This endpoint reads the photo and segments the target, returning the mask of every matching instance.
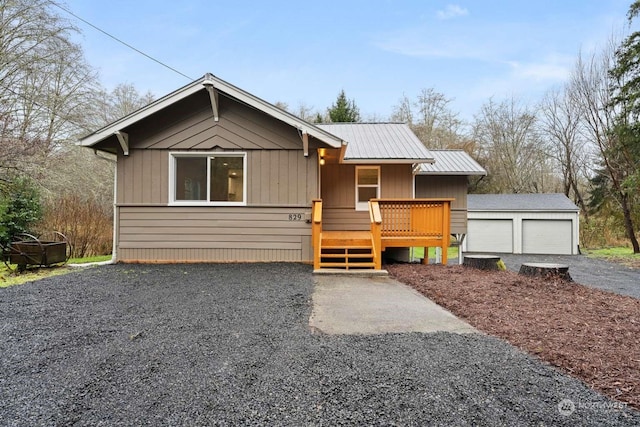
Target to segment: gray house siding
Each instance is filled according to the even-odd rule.
[[[310,224],[306,221],[310,216],[310,201],[319,196],[317,142],[311,138],[308,158],[304,156],[301,139],[296,130],[256,110],[224,97],[220,96],[220,119],[215,123],[208,98],[198,93],[159,113],[133,126],[129,131],[130,150],[128,156],[118,155],[116,195],[116,256],[118,261],[164,261],[168,262],[227,261],[312,261]],[[245,152],[247,157],[245,174],[247,182],[246,206],[236,207],[214,206],[171,206],[169,202],[170,184],[170,152],[218,152],[222,151]]]
[[[238,207],[176,207],[172,206],[154,207],[119,207],[119,245],[118,256],[120,260],[135,261],[238,261],[308,261],[312,259],[311,248],[311,233],[309,225],[303,220],[289,221],[289,215],[298,214],[304,219],[309,210],[308,208]]]
[[[418,175],[415,178],[415,194],[416,198],[454,198],[451,207],[451,234],[467,234],[467,200],[468,178],[464,176]]]
[[[357,231],[370,229],[370,220],[368,211],[355,211],[355,174],[356,166],[351,164],[328,163],[322,167],[321,183],[323,206],[323,230],[342,230]],[[411,165],[403,164],[381,164],[380,169],[380,198],[412,198],[412,176]]]

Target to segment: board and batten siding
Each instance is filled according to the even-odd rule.
[[[273,205],[278,206],[303,205],[310,206],[310,201],[317,197],[318,192],[317,179],[317,154],[311,151],[308,157],[303,156],[302,150],[244,150],[247,154],[247,205]],[[117,204],[167,204],[169,196],[169,166],[171,150],[147,150],[131,149],[129,156],[119,155],[117,173]]]
[[[141,149],[176,150],[205,150],[217,148],[227,150],[256,149],[302,149],[300,138],[296,129],[271,117],[265,113],[228,98],[223,95],[219,97],[219,119],[216,123],[213,117],[209,96],[204,92],[199,92],[152,116],[141,121],[128,129],[129,141],[132,147]],[[310,146],[318,146],[313,137],[310,141]]]
[[[415,198],[455,198],[451,205],[451,234],[467,234],[467,202],[468,180],[467,176],[449,176],[427,175],[417,175],[415,181]]]
[[[321,167],[321,188],[323,204],[323,229],[330,230],[370,230],[370,221],[368,211],[355,211],[355,175],[356,165],[347,164],[328,163]],[[380,198],[412,198],[413,175],[412,174],[411,165],[401,164],[381,164],[380,169]]]

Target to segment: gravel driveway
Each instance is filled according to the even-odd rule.
[[[4,425],[235,425],[239,424],[302,425],[370,424],[430,425],[639,425],[638,411],[612,409],[615,403],[498,339],[478,334],[416,333],[363,336],[330,336],[310,333],[308,325],[313,279],[310,266],[293,264],[226,264],[218,265],[120,265],[99,267],[0,290],[1,339],[0,344],[0,423]],[[557,404],[566,400],[561,415]]]
[[[569,266],[569,272],[573,280],[581,284],[633,297],[640,298],[640,270],[631,268],[623,265],[581,255],[525,255],[499,254],[509,270],[518,271],[522,264],[528,262],[544,262],[565,264]]]

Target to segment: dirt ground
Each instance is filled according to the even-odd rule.
[[[462,266],[453,266],[409,264],[393,264],[385,267],[396,279],[409,285],[482,331],[500,338],[582,380],[591,387],[612,398],[640,410],[640,299],[619,295],[569,282],[529,278],[510,271],[489,272]]]

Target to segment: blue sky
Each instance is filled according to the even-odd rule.
[[[282,101],[294,107],[301,103],[322,111],[332,103],[341,89],[359,106],[363,118],[387,118],[403,93],[413,99],[422,88],[433,88],[453,99],[449,106],[464,119],[470,119],[491,96],[497,101],[514,95],[524,102],[536,102],[547,90],[562,83],[567,77],[579,52],[601,48],[613,34],[621,34],[626,24],[625,15],[632,0],[439,1],[343,0],[308,1],[102,0],[66,0],[66,5],[74,13],[195,79],[209,72],[270,102]],[[187,84],[189,80],[149,60],[82,23],[76,22],[82,33],[77,40],[83,47],[89,63],[98,69],[102,83],[109,90],[119,83],[132,83],[142,92],[150,91],[159,97]]]

